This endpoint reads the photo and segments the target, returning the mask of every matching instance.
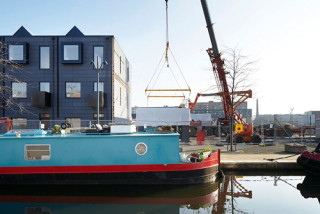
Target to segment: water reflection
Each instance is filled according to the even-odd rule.
[[[92,214],[107,213],[136,213],[140,214],[155,213],[266,213],[302,213],[308,211],[308,213],[318,213],[319,203],[314,203],[309,197],[316,197],[319,201],[320,191],[320,185],[316,185],[320,178],[312,178],[301,176],[239,176],[229,175],[218,182],[206,185],[165,187],[163,186],[100,186],[96,187],[74,186],[40,186],[17,187],[0,187],[0,213],[49,214],[57,214],[74,213],[81,214],[88,213]]]
[[[2,187],[0,191],[0,207],[1,213],[47,214],[52,213],[58,214],[71,213],[83,214],[88,213],[137,213],[141,214],[146,213],[179,213],[181,209],[189,211],[200,210],[206,210],[211,209],[212,205],[217,203],[218,199],[219,182],[211,184],[179,187],[181,186],[168,187],[160,186],[102,186],[96,187],[74,186],[55,187],[49,186],[42,186],[40,189],[38,186],[18,187],[11,188],[9,187]]]

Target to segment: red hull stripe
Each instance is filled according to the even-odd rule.
[[[320,153],[315,153],[317,152],[311,153],[307,151],[305,151],[300,155],[303,157],[308,158],[306,159],[311,159],[317,161],[319,161],[320,163]]]
[[[171,171],[186,171],[202,169],[206,168],[211,167],[219,163],[218,153],[213,153],[209,158],[205,159],[201,162],[197,163],[190,163],[168,164],[159,164],[137,165],[109,165],[87,166],[42,166],[20,167],[0,167],[0,174],[40,174],[63,173],[111,173],[134,172]]]

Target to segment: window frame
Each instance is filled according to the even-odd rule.
[[[95,65],[95,59],[96,61],[95,56],[95,48],[98,47],[102,47],[102,56],[101,63],[100,67],[102,65],[101,69],[105,68],[104,67],[103,63],[104,61],[104,46],[102,45],[94,45],[93,48],[93,58],[94,66],[92,67],[96,70],[101,68],[96,68]]]
[[[103,113],[99,113],[99,120],[101,121],[105,121],[105,114]],[[97,114],[98,113],[94,113],[93,116],[93,121],[96,122],[97,120],[97,116],[96,118]]]
[[[29,161],[47,161],[51,160],[51,144],[25,144],[24,151],[24,160]],[[27,159],[27,147],[30,146],[48,146],[49,148],[49,159],[36,159],[38,160],[31,159]],[[42,151],[48,151],[46,150],[39,150]]]
[[[28,123],[28,119],[24,117],[16,117],[11,119],[12,121],[12,125],[13,129],[16,129],[15,126],[17,126],[13,123],[15,123],[15,120],[23,120],[24,121],[25,119],[25,129],[27,127]],[[18,129],[22,129],[24,128],[20,128],[20,126]]]
[[[128,83],[130,80],[130,65],[128,60],[126,58],[126,74],[127,76],[126,79]]]
[[[64,64],[82,64],[83,58],[83,47],[82,42],[61,42],[60,45],[60,53],[61,63]],[[79,59],[77,60],[65,60],[64,57],[64,46],[67,45],[77,45],[78,47],[78,53]]]
[[[122,87],[120,85],[120,97],[119,102],[120,100],[120,105],[121,107],[121,103],[122,99],[121,101],[122,97]]]
[[[93,84],[93,91],[96,92],[97,92],[97,87],[94,86],[97,85],[97,81],[94,81]],[[102,92],[104,93],[104,86],[104,81],[99,81],[100,85],[102,82],[102,87],[103,85],[102,89],[103,89],[102,91],[101,90],[98,92]],[[99,85],[99,90],[100,88],[100,87]]]
[[[39,48],[39,69],[42,70],[50,70],[51,68],[51,47],[48,45],[40,45]],[[48,58],[49,62],[49,68],[41,68],[41,48],[49,48],[49,60]]]
[[[44,90],[41,90],[41,84],[44,83],[48,83],[49,85],[49,91],[45,91],[43,92],[51,93],[51,87],[50,82],[39,82],[39,90],[40,92]]]
[[[77,82],[71,81],[67,82],[66,80],[65,85],[65,98],[70,99],[81,99],[82,94],[81,91],[81,82]],[[68,97],[67,94],[67,83],[79,83],[80,85],[80,97]]]
[[[18,42],[16,43],[8,43],[7,46],[8,47],[7,54],[7,59],[10,61],[21,64],[27,64],[29,59],[29,53],[28,55],[29,50],[28,46],[29,47],[27,42]],[[23,52],[22,50],[23,54],[22,52],[23,56],[23,59],[21,60],[10,60],[10,54],[9,50],[11,45],[14,46],[23,46]]]
[[[120,66],[119,68],[120,72],[119,72],[121,75],[122,71],[121,73],[122,67],[122,60],[121,56],[119,56]]]
[[[24,99],[28,98],[27,82],[11,82],[11,97],[15,99]],[[14,97],[13,95],[14,91],[13,88],[13,84],[25,84],[26,85],[25,92],[25,97]]]

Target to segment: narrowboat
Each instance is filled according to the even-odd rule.
[[[205,155],[187,155],[179,153],[179,134],[170,132],[135,132],[135,126],[118,125],[109,127],[108,131],[100,128],[96,130],[86,129],[78,132],[63,130],[59,133],[55,131],[34,130],[30,129],[10,131],[0,137],[0,185],[51,184],[65,185],[70,184],[160,184],[170,185],[183,184],[199,184],[213,182],[220,176],[220,151],[212,152]]]
[[[306,151],[302,152],[300,156],[297,159],[297,163],[303,167],[307,174],[313,175],[320,176],[320,143],[319,143],[316,148],[313,152]]]

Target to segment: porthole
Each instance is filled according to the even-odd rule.
[[[147,145],[145,143],[141,142],[140,142],[135,146],[135,150],[138,155],[145,155],[147,152]]]

